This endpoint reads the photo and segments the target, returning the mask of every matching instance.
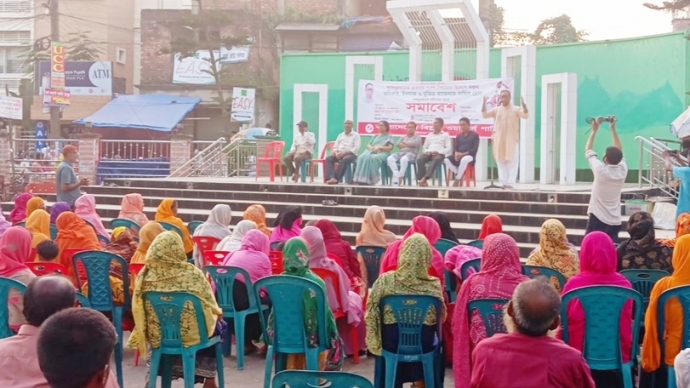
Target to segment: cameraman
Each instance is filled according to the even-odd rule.
[[[585,155],[594,176],[588,211],[589,217],[586,229],[585,235],[593,231],[601,231],[610,236],[614,243],[618,243],[618,236],[621,226],[621,193],[628,171],[622,151],[622,146],[616,130],[616,116],[610,116],[605,119],[596,119],[591,121],[591,133],[585,147]],[[593,150],[593,145],[596,134],[602,121],[608,121],[613,139],[613,146],[609,146],[606,150],[603,160],[598,159],[597,153]]]
[[[672,171],[674,177],[678,178],[680,182],[679,194],[678,197],[676,219],[681,213],[690,212],[690,186],[690,168],[687,162],[678,151],[672,150],[663,152],[665,166],[667,171]],[[673,166],[671,159],[672,156],[680,166]]]

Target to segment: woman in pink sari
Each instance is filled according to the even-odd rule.
[[[31,270],[25,265],[25,261],[32,261],[31,252],[31,247],[32,235],[28,230],[22,227],[16,226],[8,229],[0,239],[0,276],[15,280],[27,285],[35,276]],[[14,328],[26,323],[23,313],[23,293],[11,288],[9,295],[8,301],[9,321],[9,325]]]
[[[474,348],[479,342],[487,337],[484,323],[478,312],[474,312],[472,317],[468,317],[467,308],[468,303],[474,300],[489,298],[499,298],[509,300],[518,284],[530,278],[522,274],[522,268],[519,257],[519,249],[514,239],[504,233],[497,233],[488,236],[484,240],[483,251],[481,261],[481,270],[477,273],[473,274],[462,284],[454,310],[453,321],[453,370],[456,388],[465,388],[470,386],[471,370],[471,355]]]
[[[30,193],[21,193],[15,198],[14,203],[14,207],[11,212],[9,218],[13,225],[20,222],[24,221],[26,218],[26,210],[28,201],[34,196]]]
[[[142,195],[138,193],[131,193],[126,195],[122,198],[121,205],[121,209],[118,215],[118,218],[127,219],[137,223],[141,228],[149,221],[144,211],[144,201]]]
[[[352,285],[346,273],[341,266],[332,259],[328,258],[323,236],[321,230],[313,226],[309,226],[302,229],[301,236],[307,243],[310,255],[309,266],[310,269],[325,269],[329,270],[337,275],[339,284],[339,291],[337,294],[330,281],[324,279],[326,286],[328,301],[330,308],[334,311],[338,308],[347,315],[347,324],[340,321],[336,322],[338,326],[338,331],[345,344],[345,354],[353,354],[351,347],[350,330],[348,325],[352,324],[358,327],[359,335],[359,348],[364,350],[366,332],[365,327],[361,323],[363,319],[363,301],[361,296],[352,290]],[[336,298],[339,292],[340,299]]]
[[[95,196],[91,194],[84,194],[75,201],[75,209],[74,213],[87,222],[93,227],[97,235],[100,235],[106,237],[110,236],[110,235],[103,224],[101,219],[96,210],[96,203]]]
[[[432,248],[432,256],[431,265],[429,269],[429,275],[436,277],[440,280],[443,288],[444,280],[444,265],[442,255],[432,245],[441,238],[442,233],[438,223],[433,219],[427,216],[417,216],[412,221],[412,225],[402,238],[402,240],[398,240],[389,245],[382,259],[380,267],[380,274],[387,272],[396,270],[398,265],[398,260],[402,245],[407,238],[415,233],[423,234],[427,239]]]
[[[279,213],[274,223],[274,227],[269,240],[270,244],[286,241],[293,237],[297,237],[301,234],[302,212],[301,206],[287,206]]]

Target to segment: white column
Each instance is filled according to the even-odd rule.
[[[540,183],[545,184],[555,183],[554,173],[557,157],[559,162],[559,172],[558,183],[563,184],[574,184],[576,172],[576,135],[577,127],[576,123],[577,109],[577,74],[573,73],[547,74],[542,77],[541,130]],[[555,155],[556,119],[557,85],[561,85],[560,140],[559,149],[559,156]]]
[[[325,146],[328,141],[328,84],[294,84],[293,89],[293,121],[296,123],[302,120],[303,104],[303,93],[313,92],[319,94],[319,110],[318,127],[316,132],[318,135],[318,143],[315,147],[314,151],[314,155],[320,156],[321,151]],[[298,130],[293,124],[293,139]]]

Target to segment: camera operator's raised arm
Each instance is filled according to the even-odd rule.
[[[616,126],[617,118],[614,116],[610,116],[608,119],[611,132],[612,132],[613,144],[613,146],[621,150],[622,152],[622,145],[616,130]]]
[[[585,150],[585,152],[592,150],[595,136],[600,124],[597,120],[592,120],[591,123],[591,133],[586,143]]]

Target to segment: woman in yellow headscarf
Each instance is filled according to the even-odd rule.
[[[165,231],[162,226],[158,223],[153,221],[149,221],[140,229],[139,234],[139,243],[136,251],[132,257],[131,263],[144,264],[146,255],[152,243],[157,236]]]
[[[40,197],[32,197],[27,203],[26,212],[26,214],[27,220],[29,216],[30,217],[33,212],[40,209],[45,210],[46,207],[44,199]]]
[[[674,365],[674,359],[680,351],[684,317],[682,308],[679,301],[674,298],[668,301],[665,307],[665,331],[663,335],[665,339],[665,354],[661,355],[660,345],[658,341],[657,311],[657,301],[662,293],[671,288],[690,284],[690,235],[682,235],[675,243],[672,259],[673,274],[663,278],[656,282],[651,292],[649,305],[645,315],[645,331],[642,352],[642,366],[645,372],[654,372],[663,365]]]
[[[27,218],[25,228],[31,232],[32,238],[32,248],[36,248],[39,243],[46,240],[50,240],[50,215],[44,210],[39,209],[35,211]],[[33,261],[40,261],[37,254]]]
[[[193,250],[193,241],[187,227],[181,219],[177,217],[177,202],[171,198],[165,198],[160,204],[155,215],[155,221],[160,222],[164,222],[172,224],[176,226],[181,230],[184,247],[186,254],[189,255]]]
[[[143,294],[148,291],[169,292],[185,292],[192,293],[200,299],[203,311],[194,311],[190,304],[184,305],[181,324],[182,330],[182,341],[185,346],[196,345],[200,340],[200,334],[197,322],[197,315],[203,314],[206,326],[206,331],[209,336],[214,335],[217,320],[223,315],[217,303],[210,285],[202,271],[188,262],[181,238],[175,232],[165,231],[155,238],[147,254],[144,268],[137,277],[132,302],[132,310],[136,326],[127,346],[138,348],[141,354],[146,354],[146,345],[159,348],[161,340],[161,327],[156,315],[149,303],[144,305]],[[195,381],[204,383],[204,388],[215,387],[216,362],[213,347],[198,351],[195,362]],[[182,377],[181,359],[178,355],[173,361],[173,378]]]
[[[559,272],[568,280],[580,272],[579,260],[576,254],[568,244],[566,228],[558,219],[549,219],[544,222],[541,228],[540,233],[539,246],[529,256],[526,265],[549,267]],[[560,292],[559,284],[556,278],[550,280]]]
[[[681,237],[685,235],[690,234],[690,213],[683,213],[678,216],[676,226],[676,238],[662,240],[661,242],[669,246],[675,246],[677,240]]]
[[[271,234],[271,229],[267,227],[266,220],[266,212],[265,208],[261,205],[256,204],[248,207],[245,211],[243,215],[243,219],[255,222],[257,225],[257,229],[261,231],[265,234],[270,238]]]

